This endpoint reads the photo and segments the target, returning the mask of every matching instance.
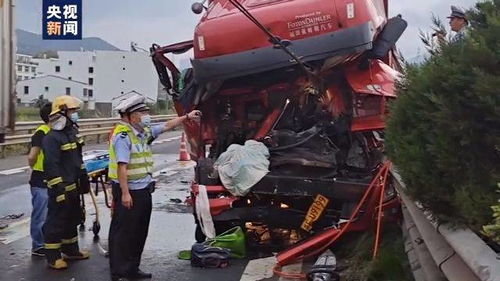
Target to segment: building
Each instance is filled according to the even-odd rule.
[[[85,83],[73,80],[69,80],[55,75],[46,75],[25,80],[21,80],[17,82],[16,88],[18,105],[19,104],[27,106],[34,103],[40,96],[44,99],[52,101],[55,97],[66,94],[76,97],[85,102],[84,107],[91,107],[88,102],[94,100],[94,95],[92,89]]]
[[[16,66],[15,64],[16,77],[17,81],[29,79],[36,77],[38,64],[30,55],[16,54]]]
[[[90,52],[86,51],[79,52],[71,51],[58,51],[58,59],[34,59],[38,64],[37,75],[52,75],[61,77],[69,80],[73,80],[86,83],[93,93],[95,103],[111,103],[114,97],[133,91],[141,93],[156,102],[158,94],[158,77],[148,52],[108,51],[94,51]]]
[[[70,88],[69,93],[83,100],[87,109],[96,109],[103,116],[110,116],[113,100],[122,95],[132,92],[140,93],[153,103],[158,100],[158,96],[162,96],[163,87],[160,85],[157,73],[151,60],[149,53],[143,52],[111,51],[58,51],[58,58],[31,58],[31,63],[36,64],[35,73],[27,79],[18,80],[17,91],[18,103],[26,105],[35,100],[41,95],[51,101],[55,96],[67,93]]]

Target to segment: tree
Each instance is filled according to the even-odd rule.
[[[51,50],[48,50],[40,52],[36,54],[35,54],[34,58],[40,58],[45,59],[54,58],[58,58],[58,56],[57,51]]]
[[[32,103],[36,108],[40,108],[44,105],[49,102],[47,99],[45,99],[43,95],[39,95],[37,99],[33,99],[32,102]]]
[[[492,211],[490,207],[496,203],[499,194],[495,192],[496,185],[500,180],[500,54],[500,0],[476,3],[475,8],[467,11],[471,23],[467,37],[463,40],[452,44],[444,41],[440,44],[438,52],[432,52],[428,59],[421,65],[408,65],[402,80],[397,86],[399,97],[391,106],[391,113],[386,133],[386,145],[389,156],[396,165],[408,188],[410,195],[433,213],[437,220],[466,225],[479,232],[483,226],[492,220]]]

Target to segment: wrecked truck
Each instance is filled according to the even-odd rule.
[[[194,32],[193,40],[162,46],[154,44],[151,48],[152,59],[162,84],[172,96],[179,117],[196,108],[203,112],[201,123],[188,123],[184,125],[191,156],[197,163],[191,191],[191,202],[196,202],[200,185],[206,187],[210,211],[216,231],[220,233],[234,226],[249,230],[263,226],[284,231],[269,234],[271,240],[284,233],[294,236],[292,243],[338,228],[348,220],[357,222],[350,231],[362,231],[372,227],[375,207],[369,202],[356,207],[364,195],[375,196],[373,192],[367,195],[367,189],[376,181],[384,161],[384,129],[390,100],[396,98],[395,83],[401,69],[395,45],[408,24],[400,16],[388,17],[388,0],[211,0],[193,4],[193,12],[203,14]],[[214,162],[232,144],[243,144],[248,140],[255,140],[266,145],[269,151],[269,172],[253,186],[245,196],[235,196],[228,191],[214,171]],[[384,219],[397,215],[398,199],[390,180],[383,192]],[[193,50],[192,68],[180,71],[171,59],[173,54],[181,54]],[[195,215],[197,225],[196,240],[203,241],[205,236]]]

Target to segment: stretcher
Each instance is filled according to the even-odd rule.
[[[106,150],[94,150],[92,151],[83,152],[83,161],[87,171],[91,185],[90,190],[90,194],[95,211],[95,218],[93,222],[92,229],[95,241],[99,239],[100,224],[99,219],[99,208],[96,200],[100,189],[104,194],[106,208],[111,208],[111,199],[105,184],[108,182],[107,175],[109,163],[109,152]],[[81,199],[83,212],[84,214],[82,222],[80,226],[80,230],[85,230],[85,218],[86,216],[84,195]]]

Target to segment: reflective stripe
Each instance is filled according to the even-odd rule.
[[[52,187],[60,183],[62,183],[63,179],[62,181],[62,177],[56,177],[58,178],[53,178],[53,179],[48,181],[47,184],[50,187]]]
[[[152,156],[152,152],[148,151],[144,151],[146,152],[131,152],[130,155],[132,157],[150,157]]]
[[[127,169],[129,170],[133,170],[141,168],[146,168],[147,170],[148,166],[154,165],[153,164],[153,162],[140,162],[142,163],[131,164],[127,164]]]
[[[134,164],[141,163],[145,162],[146,159],[146,162],[151,162],[151,163],[153,162],[153,158],[151,157],[145,156],[143,157],[133,158],[131,157],[128,164]]]
[[[44,155],[43,150],[40,150],[39,155],[38,153],[37,159],[33,167],[33,170],[39,171],[43,172],[45,170],[43,169]],[[47,125],[45,124],[40,126],[36,129],[35,133],[39,131],[42,131],[46,136],[49,131],[50,131],[50,127]]]
[[[76,189],[76,184],[73,184],[66,186],[65,189],[67,192],[71,191],[75,189]]]
[[[135,180],[139,180],[144,178],[150,174],[146,173],[145,173],[143,174],[127,175],[127,180],[131,181]]]
[[[44,246],[45,249],[60,249],[61,247],[61,243],[45,243]]]
[[[65,200],[65,195],[63,194],[56,197],[56,202],[60,202]]]
[[[60,146],[60,149],[64,151],[66,150],[70,150],[75,149],[77,148],[77,144],[74,142],[70,143],[67,143],[63,145]]]
[[[142,168],[128,169],[127,170],[128,175],[134,175],[141,174],[146,175],[148,173],[148,169],[145,167]]]
[[[72,244],[78,242],[78,236],[75,236],[75,237],[68,239],[62,239],[62,244]]]

